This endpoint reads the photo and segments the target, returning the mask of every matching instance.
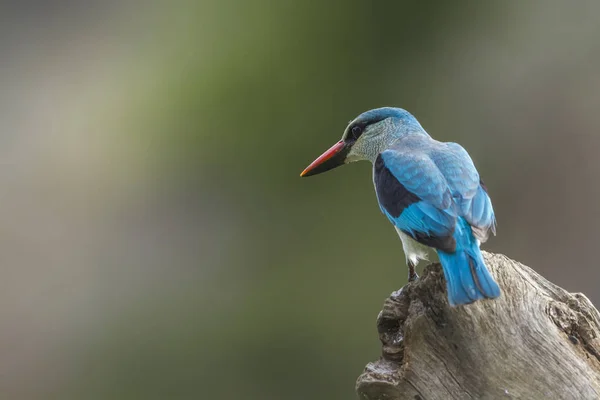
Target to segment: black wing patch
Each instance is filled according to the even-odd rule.
[[[381,155],[378,155],[375,164],[374,180],[377,196],[380,203],[391,216],[396,218],[409,206],[421,200],[419,197],[409,191],[402,185],[385,165]]]
[[[391,172],[386,166],[380,154],[376,159],[374,171],[374,180],[378,201],[391,217],[398,218],[406,208],[415,203],[421,201],[420,197],[409,191]],[[456,249],[456,242],[453,236],[454,228],[445,236],[431,236],[426,233],[416,231],[412,233],[403,230],[403,232],[421,244],[446,252],[453,253]]]

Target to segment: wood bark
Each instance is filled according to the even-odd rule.
[[[377,327],[382,345],[382,355],[379,360],[368,364],[357,382],[357,391],[361,400],[511,399],[600,399],[600,315],[585,295],[578,293],[571,293],[553,284],[526,266],[504,256],[484,252],[485,263],[502,288],[502,295],[499,299],[479,301],[466,306],[450,307],[447,300],[443,273],[439,263],[426,266],[422,278],[393,293],[386,301],[377,319]]]

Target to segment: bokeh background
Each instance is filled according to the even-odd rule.
[[[326,400],[354,398],[354,382],[366,363],[380,356],[374,321],[385,297],[405,283],[406,269],[399,239],[376,205],[369,164],[357,163],[313,178],[299,179],[298,172],[340,137],[348,121],[367,109],[390,104],[410,110],[435,139],[459,142],[469,150],[489,188],[498,218],[498,234],[484,248],[518,259],[569,291],[583,292],[600,305],[598,254],[600,205],[600,1],[532,1],[391,2],[347,1],[81,1],[34,0],[4,4],[0,8],[0,399],[197,399]]]

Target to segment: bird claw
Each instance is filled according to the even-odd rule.
[[[409,268],[408,275],[408,283],[416,281],[419,277],[417,273],[416,272],[416,265],[409,261],[408,264],[408,270]]]
[[[419,276],[414,270],[413,273],[410,273],[409,271],[408,282],[414,282],[418,280],[419,278]]]

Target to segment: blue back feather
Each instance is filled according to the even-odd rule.
[[[466,304],[482,298],[493,298],[500,296],[500,289],[485,266],[479,247],[479,241],[485,241],[488,231],[494,231],[495,218],[490,198],[483,187],[478,173],[468,153],[458,144],[437,142],[425,134],[403,136],[380,155],[383,164],[375,167],[375,184],[381,209],[395,226],[421,243],[434,247],[438,252],[447,282],[449,301],[451,305]],[[398,216],[384,206],[393,204],[395,198],[381,198],[394,194],[376,186],[384,181],[376,179],[383,171],[389,171],[396,180],[395,184],[406,189],[417,201],[406,206]]]

